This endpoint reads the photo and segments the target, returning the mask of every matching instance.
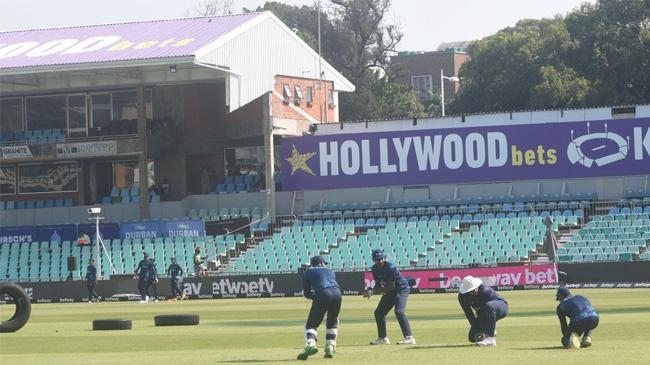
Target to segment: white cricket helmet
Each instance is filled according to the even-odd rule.
[[[459,293],[464,294],[474,290],[478,288],[482,283],[481,279],[471,276],[465,276],[460,284]]]

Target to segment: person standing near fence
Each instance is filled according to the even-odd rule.
[[[89,296],[88,301],[89,304],[94,302],[98,302],[100,297],[96,292],[95,288],[97,284],[97,270],[94,264],[94,260],[90,259],[87,267],[86,276],[85,274],[87,288]]]
[[[199,247],[195,247],[194,256],[193,255],[193,260],[195,275],[198,276],[206,276],[207,272],[206,273],[206,268],[203,262],[205,258],[201,256],[201,250]]]
[[[152,258],[148,258],[151,262],[152,274],[150,280],[147,282],[146,287],[146,292],[147,298],[149,295],[149,288],[151,287],[153,290],[153,297],[154,302],[158,302],[158,292],[157,283],[159,282],[158,273],[156,268],[154,259]]]
[[[141,300],[138,302],[141,304],[148,303],[149,299],[147,292],[148,287],[150,282],[154,280],[155,274],[155,270],[153,261],[149,259],[148,253],[143,252],[143,259],[139,263],[136,269],[134,278],[138,280],[138,289],[141,295]]]
[[[181,277],[184,272],[180,265],[177,264],[176,259],[172,256],[171,263],[167,269],[167,273],[170,278],[170,283],[171,293],[172,297],[176,300],[182,300],[186,299],[186,295],[182,291],[180,288],[180,281]]]

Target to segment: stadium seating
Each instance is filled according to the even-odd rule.
[[[160,272],[164,272],[172,256],[191,273],[193,250],[198,246],[210,258],[222,258],[220,271],[226,274],[277,272],[295,272],[308,263],[309,256],[323,254],[335,270],[366,270],[373,264],[369,258],[372,248],[383,248],[390,260],[403,268],[429,268],[507,265],[534,261],[546,230],[544,218],[551,215],[554,219],[553,228],[573,227],[575,234],[558,248],[557,254],[560,262],[574,263],[641,260],[650,260],[648,245],[650,241],[650,213],[635,206],[608,207],[605,214],[591,216],[592,211],[572,207],[572,201],[519,201],[487,203],[487,198],[482,202],[425,206],[418,202],[408,206],[361,203],[335,203],[325,204],[292,220],[272,224],[262,207],[214,207],[189,209],[188,216],[192,219],[214,220],[241,217],[250,217],[253,240],[247,249],[241,250],[245,237],[238,235],[192,238],[127,239],[104,242],[117,273],[132,273],[144,250],[151,253]],[[82,278],[88,260],[94,253],[94,245],[82,248],[69,241],[0,245],[0,278],[11,280],[61,280],[68,275],[66,261],[69,256],[76,256],[79,268],[72,273],[74,278]],[[139,198],[129,189],[112,192],[121,199]],[[41,206],[64,206],[63,199],[33,204]],[[102,272],[109,273],[113,269],[107,260],[102,260]]]

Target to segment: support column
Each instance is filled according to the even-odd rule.
[[[267,93],[267,98],[264,99],[266,104],[263,109],[264,110],[262,123],[264,123],[264,140],[265,162],[266,203],[267,209],[269,216],[276,216],[275,205],[275,183],[274,176],[275,168],[273,132],[273,125],[272,100],[271,102],[272,93]]]
[[[138,111],[137,114],[137,129],[139,144],[141,148],[138,161],[140,186],[139,187],[140,198],[139,211],[140,219],[149,219],[148,178],[148,160],[147,156],[148,144],[148,131],[146,123],[146,116],[145,112],[146,108],[145,101],[144,84],[139,84],[137,88]]]

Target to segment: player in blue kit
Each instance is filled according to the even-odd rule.
[[[478,278],[471,276],[466,276],[462,281],[459,288],[458,301],[470,324],[470,330],[468,336],[468,340],[474,343],[478,346],[496,346],[496,322],[508,315],[508,303],[501,297],[490,286],[486,285]]]
[[[138,280],[138,289],[141,295],[141,301],[140,299],[139,304],[148,303],[149,299],[147,294],[147,289],[156,278],[155,271],[154,262],[150,260],[148,254],[145,252],[143,252],[143,259],[139,263],[135,271],[135,276]]]
[[[171,288],[172,293],[172,297],[177,300],[185,300],[185,293],[181,290],[180,283],[181,275],[183,275],[183,269],[180,265],[176,263],[176,258],[172,256],[171,261],[172,262],[167,269],[167,275],[169,275],[169,284]]]
[[[312,304],[305,327],[305,346],[303,351],[296,357],[300,360],[305,360],[310,356],[315,354],[319,351],[316,346],[317,338],[317,329],[327,313],[326,324],[326,335],[325,358],[332,358],[335,352],[336,346],[336,340],[338,332],[338,318],[341,306],[342,296],[339,286],[336,280],[334,271],[326,267],[327,264],[322,256],[317,255],[310,259],[310,268],[305,271],[303,275],[303,295],[307,298],[312,300]]]
[[[381,293],[382,296],[375,310],[374,314],[377,326],[378,338],[370,343],[372,345],[381,345],[390,344],[390,340],[387,336],[386,323],[386,315],[394,306],[397,319],[404,338],[396,343],[401,345],[416,344],[415,338],[413,337],[408,319],[405,312],[408,297],[410,293],[410,287],[408,281],[391,262],[385,260],[385,256],[383,251],[375,248],[372,252],[372,259],[375,264],[371,267],[373,278],[375,283],[374,288],[367,288],[362,296],[369,299],[374,293]]]
[[[167,269],[167,273],[170,277],[170,283],[171,293],[172,297],[176,300],[182,300],[186,299],[186,295],[182,291],[180,288],[180,278],[183,274],[183,270],[180,265],[178,265],[176,260],[173,256],[171,259],[171,263]]]
[[[85,276],[86,280],[87,288],[89,295],[88,303],[93,303],[93,298],[95,302],[99,301],[99,297],[95,290],[97,282],[97,270],[94,264],[94,260],[90,259],[87,267],[87,271]]]
[[[556,309],[556,312],[560,322],[562,337],[561,341],[563,346],[567,348],[590,347],[592,343],[591,335],[593,330],[599,325],[599,315],[594,309],[591,303],[586,297],[579,295],[572,296],[568,287],[562,286],[558,288],[556,295],[556,300],[560,301]],[[566,317],[570,317],[570,323],[567,325]]]

